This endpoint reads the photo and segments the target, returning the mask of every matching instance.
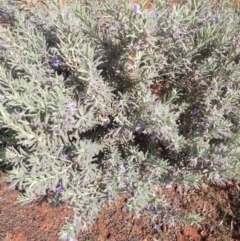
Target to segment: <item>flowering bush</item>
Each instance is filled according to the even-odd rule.
[[[161,193],[162,188],[176,183],[183,186],[199,187],[203,180],[219,184],[232,181],[238,178],[240,149],[239,102],[240,93],[239,88],[239,13],[231,8],[228,3],[208,0],[187,1],[186,5],[169,7],[165,0],[161,0],[150,10],[144,10],[141,5],[113,0],[105,1],[88,1],[74,2],[64,7],[54,2],[49,4],[48,11],[31,9],[20,11],[13,3],[0,0],[2,13],[11,16],[11,29],[0,28],[0,134],[5,154],[1,156],[1,161],[12,166],[9,176],[12,187],[17,187],[25,192],[18,199],[25,204],[37,200],[49,190],[55,192],[60,201],[68,201],[75,211],[74,219],[65,225],[61,233],[61,239],[73,239],[78,230],[90,227],[103,205],[111,204],[121,195],[125,194],[129,196],[128,209],[138,216],[145,211],[152,215],[152,220],[159,219],[163,222],[174,222],[178,211],[169,209],[168,202]],[[188,220],[194,223],[194,215],[190,215]]]

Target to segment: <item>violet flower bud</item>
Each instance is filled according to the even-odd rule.
[[[218,17],[216,16],[215,15],[212,19],[212,22],[217,24],[219,21]]]
[[[146,140],[150,141],[151,140],[152,141],[156,141],[158,139],[156,135],[156,133],[150,133],[152,134],[147,134],[146,136]]]
[[[238,43],[237,39],[234,37],[232,40],[232,47],[235,48],[237,47]]]
[[[142,125],[138,124],[135,128],[136,131],[139,132],[143,129]]]
[[[81,101],[84,102],[86,101],[88,97],[87,94],[82,94],[80,98]]]
[[[119,168],[120,172],[122,172],[122,173],[126,171],[126,169],[122,164]]]
[[[199,111],[198,109],[195,109],[191,111],[191,114],[195,116],[196,115],[200,112]]]
[[[147,134],[146,136],[146,140],[149,140],[147,141],[151,140],[152,135],[151,134]]]
[[[229,88],[228,86],[227,89],[226,95],[230,95],[228,94],[232,93],[233,89]]]
[[[142,12],[140,10],[140,5],[135,3],[134,4],[134,8],[132,16],[133,14],[133,16],[138,15],[142,15]]]
[[[181,53],[182,51],[181,47],[177,46],[176,46],[174,50],[175,50],[176,53]]]
[[[58,58],[54,58],[52,62],[52,66],[54,69],[58,69],[62,64],[62,61]]]
[[[109,128],[108,127],[108,124],[104,124],[102,127],[105,129]]]
[[[63,187],[62,186],[58,186],[57,188],[56,186],[55,192],[58,194],[64,191]]]
[[[126,206],[125,206],[122,208],[122,212],[127,212],[128,211],[128,207]]]
[[[141,215],[141,213],[137,212],[136,214],[136,218],[139,219],[140,219]]]
[[[73,238],[69,238],[69,240],[67,241],[77,241],[77,240]]]
[[[77,105],[75,102],[72,102],[68,104],[68,108],[72,111],[74,111],[76,109]]]
[[[160,228],[158,225],[154,225],[154,229],[157,230],[161,229]]]
[[[65,153],[64,153],[60,156],[64,159],[69,159],[70,155],[71,154]]]
[[[155,210],[154,205],[153,207],[152,205],[148,207],[148,212],[153,212]]]
[[[69,21],[73,21],[74,14],[71,12],[68,14]]]
[[[152,18],[155,19],[159,16],[158,15],[157,11],[152,11]]]
[[[168,189],[172,188],[172,183],[170,182],[171,183],[167,183],[165,187]]]

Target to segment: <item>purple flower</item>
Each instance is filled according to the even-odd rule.
[[[139,219],[140,219],[141,215],[141,213],[137,212],[136,214],[136,218]]]
[[[151,140],[152,134],[147,134],[146,137],[147,140]]]
[[[64,191],[63,187],[62,186],[58,186],[57,188],[56,186],[55,192],[58,194]]]
[[[122,209],[123,212],[127,212],[128,211],[128,207],[126,206],[125,205]]]
[[[60,156],[64,159],[68,159],[70,156],[70,154],[66,153],[64,153]]]
[[[58,58],[54,58],[54,60],[52,62],[52,67],[55,69],[57,69],[62,65],[62,61]]]
[[[73,21],[74,14],[71,12],[68,14],[69,21]]]
[[[158,15],[157,11],[152,11],[152,18],[155,19],[159,16]]]
[[[133,16],[136,15],[142,15],[142,12],[140,10],[140,5],[135,3],[134,4]]]
[[[149,141],[153,139],[154,135],[152,134],[147,134],[146,137],[147,140]]]
[[[177,46],[176,46],[174,50],[175,50],[176,53],[181,53],[182,51],[181,47]]]
[[[226,95],[230,95],[228,94],[232,93],[233,89],[229,88],[228,86],[227,89]]]
[[[119,168],[120,172],[125,172],[126,170],[126,169],[122,164]]]
[[[88,97],[88,95],[86,94],[82,94],[84,93],[81,94],[79,99],[83,102],[87,101]]]
[[[152,205],[148,207],[148,212],[153,212],[155,210],[154,205],[153,207]]]
[[[161,229],[160,228],[158,225],[154,225],[154,229],[157,230]]]
[[[153,134],[147,134],[146,136],[146,140],[151,141],[149,140],[156,141],[157,139],[157,138],[155,133],[151,133]]]
[[[237,39],[234,37],[232,40],[232,47],[235,48],[237,47],[238,43]]]
[[[214,23],[218,23],[219,20],[217,16],[214,16],[212,19],[213,24]]]
[[[139,132],[143,129],[142,125],[138,124],[135,128],[136,131]]]
[[[197,115],[199,112],[199,110],[197,109],[195,109],[191,111],[192,116],[193,115]]]
[[[198,122],[200,125],[204,125],[205,123],[204,119],[202,119]]]
[[[167,183],[165,187],[168,188],[166,189],[172,188],[172,183]]]
[[[108,124],[104,124],[103,127],[105,129],[109,128],[108,127]]]
[[[69,240],[67,241],[77,241],[77,240],[73,238],[69,238]]]
[[[72,111],[74,111],[77,106],[78,105],[74,102],[72,102],[68,104],[68,108]]]

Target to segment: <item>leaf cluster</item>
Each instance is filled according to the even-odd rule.
[[[121,3],[115,0],[107,1],[73,1],[65,7],[54,0],[47,6],[48,10],[22,9],[2,0],[0,13],[10,16],[11,28],[0,28],[0,140],[2,145],[1,162],[12,167],[9,173],[11,186],[24,190],[24,194],[18,199],[24,203],[34,202],[49,191],[55,192],[60,201],[67,201],[75,210],[74,223],[67,223],[60,234],[62,239],[72,238],[81,229],[88,228],[93,222],[103,205],[111,205],[120,195],[127,195],[129,199],[128,208],[138,214],[145,212],[148,205],[153,205],[156,211],[152,219],[171,220],[169,215],[175,216],[179,215],[176,210],[170,210],[161,190],[168,182],[198,188],[204,179],[217,184],[223,184],[237,179],[239,168],[240,145],[239,118],[240,114],[239,101],[239,52],[240,20],[239,13],[233,9],[225,2],[198,0],[171,7],[163,0],[159,1],[151,10],[144,10],[141,5],[134,5],[125,0]]]

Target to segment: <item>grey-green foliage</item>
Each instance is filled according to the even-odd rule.
[[[160,218],[165,222],[173,222],[172,216],[177,215],[177,211],[168,209],[168,204],[161,192],[161,188],[170,182],[198,188],[204,176],[206,180],[219,184],[236,179],[239,168],[239,98],[240,94],[239,87],[239,13],[224,2],[215,8],[217,1],[198,0],[170,8],[165,0],[158,1],[155,9],[134,11],[134,5],[125,1],[110,0],[73,2],[65,7],[61,7],[54,3],[49,3],[48,10],[32,9],[21,11],[9,2],[1,1],[1,13],[12,17],[12,28],[6,29],[0,28],[0,109],[1,141],[5,146],[5,155],[1,155],[1,161],[12,165],[12,169],[9,173],[11,186],[26,190],[19,200],[26,203],[36,200],[48,190],[56,191],[61,186],[61,200],[70,202],[75,211],[73,222],[67,222],[61,233],[61,239],[73,238],[79,230],[89,227],[104,204],[111,204],[122,194],[129,195],[129,208],[138,214],[151,204],[158,210],[153,218]],[[169,84],[158,97],[152,93],[155,86],[160,83]]]

